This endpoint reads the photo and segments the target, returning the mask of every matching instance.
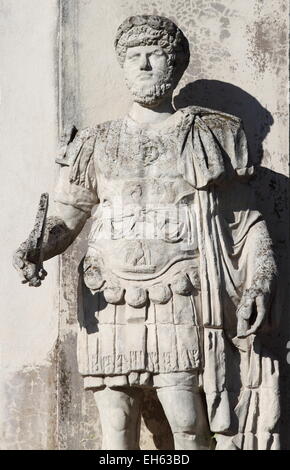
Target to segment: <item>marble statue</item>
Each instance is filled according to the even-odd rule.
[[[265,349],[259,332],[270,326],[270,309],[277,275],[272,243],[262,216],[256,208],[254,195],[249,182],[254,172],[247,150],[247,143],[241,119],[228,114],[195,106],[175,110],[172,104],[172,95],[189,62],[189,44],[181,30],[170,20],[165,17],[140,15],[128,18],[118,29],[115,44],[116,53],[133,99],[132,107],[124,118],[103,123],[72,133],[57,158],[61,172],[55,193],[54,213],[46,218],[42,203],[42,215],[28,239],[14,254],[14,264],[29,285],[39,286],[46,275],[41,262],[65,251],[79,234],[88,218],[92,218],[87,253],[82,263],[79,297],[78,365],[86,389],[93,390],[102,425],[103,449],[139,449],[140,410],[144,388],[155,388],[172,431],[175,449],[279,449],[279,375],[277,361]]]

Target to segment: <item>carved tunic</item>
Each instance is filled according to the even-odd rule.
[[[84,283],[95,295],[91,297],[91,307],[95,313],[96,331],[90,332],[90,319],[85,309],[83,313],[83,323],[79,338],[79,359],[80,371],[86,375],[127,374],[133,371],[156,373],[197,369],[200,364],[200,352],[197,314],[194,300],[198,293],[198,260],[196,222],[194,214],[194,188],[183,179],[178,167],[179,131],[186,117],[181,113],[167,120],[166,125],[153,129],[140,126],[128,117],[123,120],[109,123],[101,139],[96,138],[90,165],[94,165],[96,176],[94,184],[100,202],[94,215],[88,242],[88,250],[84,263]],[[76,165],[72,165],[72,178],[77,178]]]
[[[66,158],[69,162],[69,181],[63,182],[56,199],[88,212],[97,204],[89,237],[87,254],[83,262],[83,299],[79,315],[80,329],[78,348],[78,360],[80,372],[86,376],[123,375],[131,372],[146,373],[165,373],[178,371],[197,370],[202,366],[203,334],[200,328],[204,323],[200,313],[198,227],[196,218],[197,188],[205,186],[212,180],[217,180],[225,170],[222,158],[207,123],[207,116],[202,119],[190,109],[178,111],[163,123],[150,127],[138,124],[129,117],[84,130],[69,147]],[[198,150],[196,154],[197,162],[186,170],[187,160],[182,157],[185,141],[194,128],[197,133],[195,145]],[[239,124],[237,119],[228,119],[228,129],[233,141],[231,151],[235,152],[234,134]],[[212,319],[205,321],[217,328],[223,327],[219,310],[214,310]],[[224,117],[214,116],[213,122],[218,131],[224,127]],[[212,155],[212,159],[206,164],[204,156]]]
[[[240,119],[204,108],[190,107],[177,112],[163,123],[153,128],[138,125],[128,117],[123,120],[109,122],[79,132],[61,161],[62,173],[55,200],[85,212],[90,218],[92,208],[97,205],[88,242],[88,250],[83,263],[83,276],[79,298],[79,323],[78,358],[79,370],[85,377],[85,387],[96,387],[152,384],[152,375],[182,371],[197,371],[205,395],[211,432],[232,434],[238,448],[245,448],[257,432],[266,446],[278,447],[277,426],[279,415],[277,396],[279,376],[277,362],[264,352],[258,338],[236,339],[237,311],[258,293],[270,292],[275,270],[271,241],[261,214],[256,210],[249,184],[244,184],[254,171],[248,160],[247,144]],[[252,404],[273,402],[271,415],[266,422],[259,408]],[[242,414],[250,408],[256,412]]]

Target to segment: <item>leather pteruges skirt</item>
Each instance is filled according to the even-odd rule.
[[[111,298],[102,290],[94,292],[87,287],[82,278],[80,283],[79,302],[78,364],[81,375],[91,378],[86,382],[91,384],[94,376],[100,385],[109,377],[119,385],[148,383],[152,374],[198,370],[202,363],[201,350],[202,352],[200,320],[200,294],[198,282],[198,269],[197,260],[186,260],[175,264],[163,275],[153,281],[129,283],[120,296]]]

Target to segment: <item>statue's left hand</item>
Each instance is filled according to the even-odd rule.
[[[266,316],[268,310],[270,297],[268,293],[262,293],[253,298],[249,298],[243,301],[240,305],[237,310],[237,337],[243,338],[256,333],[261,326]]]

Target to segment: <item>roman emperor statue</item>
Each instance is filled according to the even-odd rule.
[[[173,92],[188,65],[190,57],[188,41],[180,29],[169,19],[157,16],[133,16],[124,21],[117,31],[114,48],[133,99],[131,108],[124,118],[103,123],[78,131],[57,162],[60,166],[60,176],[55,192],[54,212],[46,219],[41,244],[30,243],[39,228],[35,227],[30,236],[14,254],[14,264],[29,285],[39,286],[46,275],[38,262],[40,257],[45,260],[64,252],[79,234],[88,218],[92,218],[86,255],[82,262],[79,297],[78,367],[86,389],[92,390],[99,410],[103,436],[103,449],[138,449],[141,405],[145,388],[155,389],[173,434],[175,449],[210,449],[215,441],[216,449],[279,449],[279,398],[277,361],[265,350],[259,334],[267,321],[277,275],[271,240],[264,221],[258,210],[249,181],[255,171],[249,159],[246,138],[241,120],[234,116],[210,109],[192,106],[176,110],[172,104]]]

